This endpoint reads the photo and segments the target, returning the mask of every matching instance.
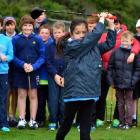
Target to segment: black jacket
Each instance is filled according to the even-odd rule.
[[[130,50],[128,50],[124,48],[117,48],[112,54],[110,58],[108,69],[108,78],[110,85],[114,85],[115,88],[124,89],[133,89],[137,81],[139,80],[140,76],[140,57],[139,55],[135,57],[134,62],[129,64],[127,62],[127,58],[128,58],[130,54]]]

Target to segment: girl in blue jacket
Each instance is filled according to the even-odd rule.
[[[13,58],[13,48],[12,43],[10,38],[2,34],[0,34],[0,129],[5,132],[9,132],[10,131],[7,120],[7,106],[8,90],[8,71],[9,67],[8,62],[10,62]]]
[[[15,87],[17,87],[18,91],[18,101],[17,105],[19,110],[19,119],[18,126],[16,126],[20,129],[25,128],[26,124],[25,116],[26,102],[26,97],[29,96],[30,104],[30,118],[29,127],[34,129],[38,127],[36,120],[36,116],[38,104],[37,95],[37,88],[39,80],[38,74],[38,70],[40,67],[44,62],[45,61],[43,55],[43,42],[41,38],[37,35],[33,33],[32,34],[33,30],[34,20],[29,16],[23,16],[20,21],[20,27],[22,31],[22,32],[14,37],[12,41],[13,42],[14,52],[14,60],[13,60],[15,65],[14,82]]]
[[[104,21],[105,17],[109,14],[105,13],[102,13],[98,16],[100,17],[99,22],[96,26],[93,32],[88,33],[88,29],[87,24],[85,21],[81,20],[76,20],[72,21],[70,28],[71,36],[71,38],[63,40],[60,43],[62,48],[63,47],[64,58],[65,64],[64,74],[64,78],[61,78],[57,81],[61,86],[64,86],[64,91],[63,96],[65,104],[64,117],[64,121],[60,127],[58,131],[56,136],[56,140],[64,140],[64,139],[66,135],[69,131],[76,113],[78,110],[80,118],[80,140],[90,140],[90,133],[92,114],[93,114],[92,110],[95,109],[95,101],[99,99],[100,93],[100,82],[102,65],[101,60],[101,54],[107,51],[113,47],[115,43],[115,40],[116,34],[114,30],[114,25],[113,20],[108,19],[109,27],[108,36],[106,42],[102,43],[103,44],[98,45],[98,41],[100,38],[104,30]],[[65,78],[65,83],[64,85],[64,80]]]

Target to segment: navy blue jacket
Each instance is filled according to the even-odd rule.
[[[108,67],[108,80],[110,84],[110,85],[114,85],[115,88],[122,89],[133,89],[136,83],[140,78],[140,57],[139,55],[135,57],[134,62],[129,64],[127,62],[127,58],[128,58],[130,54],[130,50],[123,48],[119,48],[115,50],[111,55]]]
[[[92,98],[100,96],[100,92],[101,86],[100,88],[101,79],[102,63],[101,58],[101,54],[107,51],[113,47],[115,43],[116,36],[116,32],[112,30],[109,30],[106,42],[99,44],[98,45],[98,40],[99,40],[104,30],[104,26],[102,23],[98,23],[95,28],[93,32],[88,33],[82,40],[76,40],[68,41],[64,43],[64,59],[65,63],[64,76],[65,81],[64,90],[64,99],[79,98]]]
[[[39,69],[39,74],[40,80],[48,80],[48,75],[46,63],[47,59],[46,53],[45,55],[44,53],[45,57],[45,61],[41,67]],[[44,42],[44,48],[43,49],[45,50],[43,50],[45,54],[46,49],[54,43],[54,40],[50,37],[47,42]]]
[[[38,69],[44,62],[45,60],[43,50],[43,44],[44,46],[42,39],[38,35],[31,33],[33,34],[31,34],[27,37],[22,34],[19,34],[14,37],[13,37],[12,41],[14,50],[14,57],[13,61],[17,69],[17,70],[21,70],[23,71],[24,62],[25,63],[31,63],[33,67],[33,69],[34,71]]]
[[[56,73],[57,74],[58,74],[62,76],[62,74],[64,67],[64,61],[63,57],[57,57],[56,54],[56,44],[54,40],[54,43],[53,43],[46,48],[46,53],[45,51],[47,66],[47,70],[49,74],[50,74],[53,79]]]

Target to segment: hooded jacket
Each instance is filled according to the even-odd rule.
[[[64,74],[65,83],[64,88],[64,99],[77,98],[95,98],[99,96],[100,96],[100,85],[102,65],[101,58],[101,54],[107,51],[113,47],[115,43],[116,33],[115,31],[109,30],[106,42],[102,43],[99,45],[97,44],[104,30],[104,26],[102,23],[98,23],[96,27],[93,32],[88,33],[82,40],[78,40],[66,41],[64,44],[64,59],[65,63]]]

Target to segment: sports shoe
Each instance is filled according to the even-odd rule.
[[[8,123],[10,127],[16,127],[18,124],[18,122],[16,118],[14,117],[9,117],[9,119]]]
[[[104,121],[103,121],[99,119],[97,119],[96,122],[96,127],[99,127],[104,125]]]
[[[39,121],[38,123],[38,127],[42,128],[43,127],[45,126],[45,121]]]
[[[77,129],[79,133],[80,131],[80,125],[77,125]]]
[[[123,129],[125,125],[121,123],[120,123],[118,127],[118,128]]]
[[[138,119],[132,119],[132,127],[137,127],[137,122],[138,124],[137,120]]]
[[[38,125],[36,121],[32,119],[31,119],[28,124],[30,125],[28,126],[32,129],[34,129],[38,128]]]
[[[118,128],[118,127],[120,123],[121,122],[117,119],[114,119],[112,122],[112,127],[114,128]]]
[[[123,126],[123,129],[127,130],[131,128],[131,126],[127,124]]]
[[[1,131],[6,132],[10,132],[10,129],[7,127],[3,127],[2,126]]]
[[[95,131],[96,129],[96,127],[95,126],[91,126],[91,131]]]
[[[49,130],[53,131],[57,129],[57,127],[56,123],[49,123],[48,128]]]
[[[20,117],[17,127],[17,128],[22,129],[24,129],[25,128],[27,123],[25,119],[21,119]]]

